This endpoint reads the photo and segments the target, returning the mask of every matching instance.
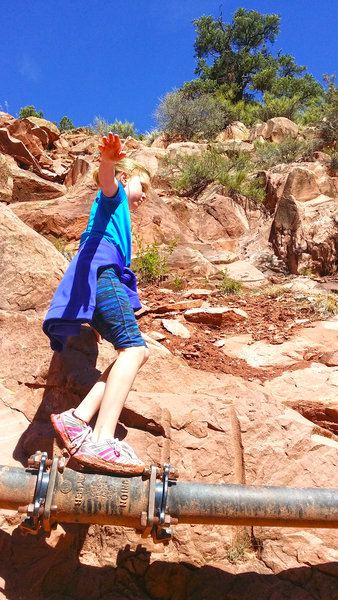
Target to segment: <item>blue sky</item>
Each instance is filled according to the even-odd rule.
[[[49,0],[0,0],[2,23],[0,45],[0,109],[18,117],[21,106],[32,105],[44,112],[45,118],[57,122],[66,114],[76,126],[89,125],[97,115],[110,122],[117,120],[134,122],[138,132],[151,131],[156,125],[153,114],[162,96],[194,78],[195,62],[193,44],[196,36],[192,20],[206,14],[218,17],[221,6],[224,21],[228,22],[237,8],[253,9],[266,14],[277,13],[281,15],[280,32],[274,49],[292,54],[298,64],[306,65],[309,72],[321,81],[323,73],[333,74],[337,71],[337,50],[338,12],[336,0],[214,0]]]

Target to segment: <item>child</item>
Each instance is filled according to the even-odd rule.
[[[131,257],[131,238],[130,211],[135,210],[145,200],[150,181],[149,173],[130,159],[126,159],[117,134],[109,133],[99,146],[101,161],[96,177],[101,188],[91,210],[87,227],[81,238],[78,254],[74,257],[56,291],[42,328],[51,339],[51,348],[60,352],[64,348],[68,335],[78,335],[82,322],[89,322],[97,334],[113,344],[118,354],[116,361],[109,366],[77,408],[58,414],[51,415],[52,423],[67,449],[79,463],[95,468],[120,473],[142,473],[145,466],[129,445],[114,438],[116,425],[128,394],[138,371],[148,358],[149,351],[141,335],[133,311],[141,307],[137,293],[135,276],[129,268]],[[97,412],[97,418],[93,431],[88,424]]]

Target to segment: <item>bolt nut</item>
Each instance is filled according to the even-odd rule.
[[[140,519],[141,527],[141,528],[145,528],[147,525],[147,513],[144,511],[142,511],[141,516],[141,521]]]
[[[34,505],[35,504],[32,503],[28,504],[27,509],[27,515],[31,516],[32,514],[33,516],[34,510]]]
[[[58,471],[61,473],[63,473],[66,463],[66,457],[62,456],[64,457],[60,457],[58,461]]]

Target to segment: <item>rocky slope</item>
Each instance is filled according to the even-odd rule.
[[[323,161],[279,166],[265,173],[269,210],[261,211],[251,200],[227,197],[219,186],[210,186],[196,201],[175,197],[161,167],[161,157],[170,153],[200,151],[200,145],[159,140],[151,148],[136,140],[126,140],[127,152],[145,163],[154,176],[151,199],[136,213],[135,230],[146,241],[164,245],[175,239],[179,241],[170,259],[171,273],[185,278],[185,289],[173,292],[168,278],[161,287],[142,287],[140,293],[145,307],[138,320],[151,350],[151,358],[139,374],[121,417],[121,430],[146,462],[160,464],[168,460],[179,468],[181,480],[309,487],[337,487],[338,411],[338,320],[332,309],[335,299],[337,181]],[[50,241],[58,242],[64,254],[75,249],[95,192],[91,174],[97,162],[96,138],[81,130],[61,135],[47,121],[27,119],[18,121],[3,112],[0,116],[0,238],[2,262],[2,284],[0,293],[1,345],[1,464],[26,465],[28,456],[38,449],[61,454],[49,421],[49,413],[75,406],[115,355],[109,344],[98,345],[89,327],[83,327],[79,338],[70,339],[63,355],[53,354],[40,327],[52,294],[69,262]],[[60,525],[50,536],[22,537],[18,531],[19,516],[5,511],[1,516],[0,544],[1,548],[0,597],[11,599],[173,599],[331,599],[337,598],[338,574],[337,534],[336,530],[177,525],[173,542],[163,547],[127,528]],[[297,126],[274,119],[264,128],[246,131],[237,124],[224,133],[224,144],[250,144],[256,135],[279,141]],[[237,296],[220,295],[218,288],[224,266],[232,277],[244,283],[247,291]],[[324,277],[305,277],[298,274],[305,267]],[[285,278],[285,267],[294,275]]]

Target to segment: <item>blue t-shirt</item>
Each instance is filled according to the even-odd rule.
[[[90,237],[100,237],[104,238],[111,243],[119,247],[125,259],[125,265],[129,267],[131,260],[131,229],[130,214],[127,195],[122,184],[118,182],[119,189],[115,196],[111,198],[105,196],[101,189],[99,192],[91,208],[88,224],[86,230],[82,233],[80,245]]]

